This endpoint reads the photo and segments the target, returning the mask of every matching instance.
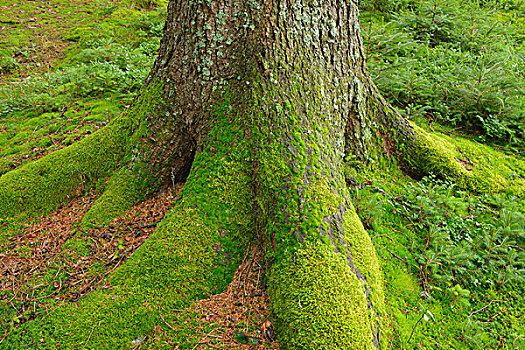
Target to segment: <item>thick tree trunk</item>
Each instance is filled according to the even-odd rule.
[[[252,149],[248,165],[253,175],[250,200],[254,203],[252,220],[255,224],[255,239],[266,246],[268,256],[272,258],[269,282],[273,313],[284,348],[379,348],[383,308],[382,280],[373,246],[349,201],[343,174],[345,151],[365,161],[372,150],[380,152],[393,150],[379,130],[389,131],[395,124],[400,134],[413,135],[407,123],[385,114],[381,99],[370,83],[364,64],[356,3],[340,1],[284,1],[171,1],[168,10],[168,18],[159,55],[147,83],[163,82],[163,94],[166,110],[148,120],[152,143],[144,144],[138,153],[147,172],[160,175],[167,182],[172,174],[184,175],[183,169],[188,168],[195,152],[208,152],[207,143],[217,141],[217,124],[221,119],[242,128],[246,144]],[[199,179],[210,168],[194,172]],[[227,149],[221,156],[235,152]],[[374,107],[379,113],[369,113]]]

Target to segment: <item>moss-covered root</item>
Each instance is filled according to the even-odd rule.
[[[370,238],[353,210],[349,210],[344,218],[344,237],[340,240],[346,242],[345,247],[341,246],[337,248],[327,239],[317,239],[305,241],[294,253],[292,249],[272,267],[269,282],[269,292],[272,312],[278,321],[278,332],[283,349],[379,349],[389,337],[384,312],[383,280],[374,248]],[[348,254],[340,253],[344,251],[351,252],[352,259],[349,264]]]
[[[7,173],[0,177],[0,217],[6,217],[13,216],[24,211],[29,214],[43,214],[50,211],[59,205],[76,196],[82,195],[94,180],[101,176],[107,175],[115,168],[125,152],[124,144],[126,139],[119,136],[114,127],[109,126],[86,139],[62,150],[55,152],[39,160]]]
[[[279,320],[279,331],[281,343],[286,345],[284,349],[376,349],[370,335],[377,330],[371,328],[370,321],[372,311],[367,305],[366,297],[363,291],[364,286],[349,269],[343,256],[336,253],[328,246],[318,242],[318,244],[311,243],[306,245],[296,253],[296,257],[280,268],[279,274],[273,274],[270,283],[281,287],[275,289],[271,296],[272,300],[272,311]]]
[[[453,179],[459,187],[481,193],[489,193],[501,190],[504,186],[504,180],[496,174],[492,174],[488,169],[484,169],[468,170],[459,160],[457,156],[457,151],[454,145],[436,135],[427,132],[417,126],[413,126],[416,136],[414,146],[414,150],[409,152],[406,156],[411,167],[419,176],[430,174],[434,174],[441,177]]]
[[[134,204],[144,198],[145,193],[137,191],[137,180],[133,172],[126,167],[123,167],[113,174],[107,187],[102,195],[95,203],[82,219],[82,224],[87,225],[106,224],[116,217],[124,213]]]
[[[126,349],[133,348],[133,341],[152,335],[154,328],[158,331],[162,329],[169,330],[160,315],[162,311],[167,318],[170,309],[180,309],[188,306],[198,298],[206,296],[224,287],[231,278],[239,260],[237,252],[216,248],[229,245],[238,247],[238,243],[228,242],[228,236],[222,237],[216,225],[209,225],[205,214],[199,209],[184,208],[180,203],[166,217],[155,232],[110,279],[110,284],[100,288],[78,303],[62,306],[42,320],[38,319],[13,332],[2,345],[3,349],[54,348],[71,349]],[[225,259],[226,252],[231,259]],[[181,345],[186,339],[179,339]]]
[[[160,93],[161,85],[153,83],[142,91],[141,95],[132,108],[104,128],[85,139],[68,147],[47,155],[39,160],[7,173],[0,177],[0,217],[8,217],[24,212],[30,215],[38,215],[48,213],[59,205],[74,197],[82,194],[99,178],[107,176],[118,167],[119,163],[138,141],[147,134],[146,115],[155,112],[155,106],[159,105],[161,101]]]

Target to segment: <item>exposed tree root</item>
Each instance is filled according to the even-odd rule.
[[[492,193],[504,190],[510,185],[509,181],[495,170],[497,160],[493,159],[491,164],[481,164],[476,168],[473,163],[469,165],[460,159],[464,156],[458,151],[458,147],[439,136],[425,131],[417,126],[413,126],[416,133],[416,138],[414,146],[410,148],[413,152],[407,154],[408,161],[414,174],[418,177],[430,174],[433,174],[445,179],[449,179],[455,182],[458,187],[477,193]]]
[[[40,346],[53,348],[57,342],[66,348],[80,348],[89,340],[88,347],[110,346],[116,348],[126,347],[139,339],[169,332],[167,326],[195,316],[194,300],[221,292],[231,279],[249,241],[263,244],[270,253],[269,288],[273,323],[284,347],[288,349],[318,347],[373,349],[383,342],[379,335],[389,337],[383,308],[382,279],[371,241],[347,199],[340,167],[341,158],[317,146],[318,142],[331,143],[332,135],[316,125],[324,125],[322,120],[300,120],[282,126],[285,132],[279,131],[282,115],[264,127],[240,124],[228,114],[215,116],[215,125],[202,141],[181,199],[142,247],[108,279],[107,288],[100,288],[75,304],[63,306],[52,311],[45,320],[37,319],[15,330],[15,339],[22,338],[25,345],[35,345],[35,339],[44,339]],[[63,180],[81,188],[61,194],[61,200],[83,192],[89,179],[105,176],[118,166],[105,191],[84,218],[84,223],[108,222],[144,195],[138,191],[140,178],[127,164],[134,164],[126,157],[135,147],[126,137],[144,135],[144,131],[134,133],[132,125],[139,127],[141,123],[123,118],[103,131],[70,148],[55,153],[21,169],[17,181],[27,186],[34,184],[47,195],[54,191],[40,182],[25,183],[26,177],[43,164],[63,164],[69,170],[52,177],[56,181]],[[422,173],[433,172],[459,180],[471,176],[442,142],[415,128],[417,135],[413,162]],[[70,170],[81,165],[86,167],[98,157],[91,155],[85,160],[78,154],[87,155],[83,149],[98,140],[102,146],[122,133],[127,136],[111,146],[120,155],[108,163],[104,171],[89,173]],[[28,199],[13,211],[3,206],[8,214],[14,214],[27,207],[30,212],[46,211],[50,207]],[[170,340],[179,345],[192,333],[195,338],[195,329],[190,327]],[[185,313],[170,315],[164,313],[165,308],[186,309]],[[259,146],[255,151],[246,144],[254,134]],[[305,131],[310,126],[321,139],[309,139]],[[65,161],[68,155],[78,155],[77,164]],[[240,336],[252,341],[257,336],[246,333]],[[287,143],[294,138],[302,139],[303,143]],[[286,111],[293,121],[295,109]],[[0,181],[6,187],[7,173]],[[205,342],[212,344],[207,332]],[[136,109],[144,108],[138,101]],[[316,164],[313,159],[324,160]]]
[[[102,195],[95,203],[82,219],[82,223],[87,226],[99,224],[106,224],[126,211],[135,203],[145,198],[144,194],[139,192],[136,183],[136,176],[127,167],[123,167],[113,174],[106,189]]]
[[[60,205],[74,198],[82,195],[96,184],[98,180],[111,175],[121,162],[126,161],[125,157],[131,157],[132,151],[139,141],[147,135],[146,116],[151,113],[155,113],[155,107],[161,103],[158,85],[153,84],[149,88],[145,89],[133,107],[103,129],[76,143],[66,148],[59,150],[40,159],[9,172],[0,177],[0,217],[11,217],[23,212],[29,215],[39,215],[48,213]]]

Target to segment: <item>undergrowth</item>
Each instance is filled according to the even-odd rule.
[[[66,49],[66,55],[57,69],[43,75],[29,76],[15,84],[0,84],[0,175],[21,165],[79,140],[105,125],[129,106],[148,74],[159,46],[166,13],[165,9],[143,12],[125,7],[110,6],[100,8],[93,16],[104,16],[104,20],[77,28],[66,35],[68,40],[76,43]]]
[[[385,174],[385,169],[351,173],[348,179],[356,209],[372,237],[381,259],[385,273],[388,303],[396,332],[394,343],[400,348],[493,349],[518,349],[525,345],[524,333],[525,325],[522,313],[525,303],[522,294],[525,284],[525,210],[522,200],[509,194],[475,195],[461,190],[449,181],[428,176],[419,181],[413,181],[397,172]]]
[[[461,128],[470,134],[473,130],[480,142],[492,141],[508,147],[515,152],[524,150],[525,123],[522,117],[525,112],[523,97],[525,62],[523,58],[523,43],[525,39],[525,22],[523,18],[525,8],[520,1],[467,1],[451,0],[401,1],[368,0],[362,3],[361,20],[367,64],[374,80],[386,98],[407,116],[421,122],[446,124],[454,128]]]

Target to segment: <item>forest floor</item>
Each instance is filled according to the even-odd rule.
[[[4,303],[17,311],[12,319],[0,317],[4,332],[0,336],[0,345],[10,333],[10,323],[20,324],[36,318],[44,318],[55,308],[61,307],[65,303],[75,302],[98,288],[112,288],[105,282],[107,276],[120,267],[135,250],[139,248],[154,230],[172,204],[177,200],[177,194],[184,184],[177,184],[174,194],[169,190],[158,194],[132,208],[123,216],[113,221],[111,225],[92,228],[87,232],[77,226],[98,197],[93,193],[75,199],[49,215],[17,223],[20,227],[0,245],[0,294]],[[268,299],[264,282],[264,260],[259,251],[252,249],[245,257],[226,290],[207,299],[200,300],[191,310],[199,316],[199,325],[188,342],[195,344],[195,349],[211,347],[226,349],[279,349],[269,317]],[[82,239],[87,242],[88,253],[70,246],[75,235],[84,233]],[[181,324],[171,325],[163,319],[164,325],[175,331]]]
[[[15,60],[17,65],[16,71],[3,73],[0,81],[10,81],[15,84],[21,79],[33,75],[41,75],[54,70],[57,60],[65,58],[67,48],[74,43],[67,38],[75,29],[90,24],[98,20],[98,10],[102,7],[100,2],[85,0],[63,0],[50,2],[31,1],[3,0],[0,6],[0,40],[1,44],[0,56],[9,56]]]
[[[359,215],[374,241],[385,275],[390,321],[394,330],[391,349],[477,348],[516,349],[525,347],[524,291],[524,272],[525,206],[521,197],[512,192],[486,195],[470,194],[446,181],[428,177],[417,183],[386,164],[358,171],[348,167],[347,182]],[[3,0],[0,8],[0,176],[27,163],[76,142],[103,127],[128,108],[148,72],[156,53],[165,17],[165,9],[137,9],[118,1],[57,0],[35,1]],[[175,201],[182,184],[158,194],[134,207],[108,225],[85,228],[78,225],[106,184],[100,185],[43,217],[0,218],[0,348],[13,329],[36,318],[44,318],[65,303],[74,303],[98,288],[110,288],[105,281],[153,232],[156,225]],[[194,334],[181,348],[206,349],[278,349],[279,345],[273,333],[264,281],[264,263],[259,251],[249,251],[226,290],[194,304],[192,312],[199,318]],[[510,165],[502,169],[503,177],[518,180],[525,175],[525,161],[512,155],[497,152],[484,145],[475,144],[449,133],[441,136],[459,149],[481,149],[477,156],[468,154],[469,163],[485,166],[495,159]],[[182,310],[161,310],[162,321],[156,334],[174,331],[185,324],[171,324],[165,314]],[[139,339],[133,348],[139,349],[144,339]],[[160,340],[173,347],[169,338]]]

